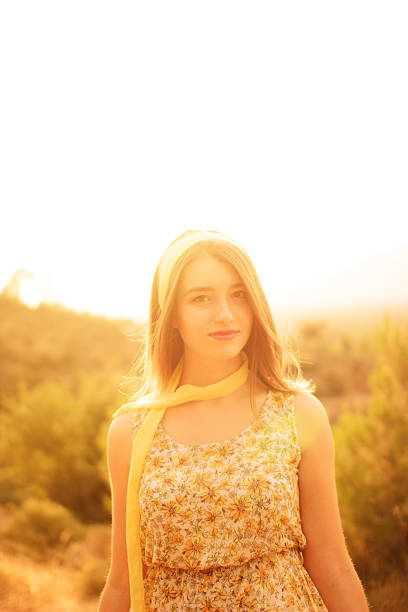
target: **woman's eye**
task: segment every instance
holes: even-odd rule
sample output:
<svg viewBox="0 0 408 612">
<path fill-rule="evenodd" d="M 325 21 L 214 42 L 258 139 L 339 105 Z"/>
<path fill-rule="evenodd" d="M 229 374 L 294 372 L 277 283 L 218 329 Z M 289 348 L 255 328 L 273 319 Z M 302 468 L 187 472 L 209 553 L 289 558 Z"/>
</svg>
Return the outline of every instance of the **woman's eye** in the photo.
<svg viewBox="0 0 408 612">
<path fill-rule="evenodd" d="M 200 298 L 206 298 L 209 296 L 204 295 L 200 295 L 193 299 L 193 302 L 201 302 L 204 301 Z"/>
<path fill-rule="evenodd" d="M 200 295 L 195 297 L 192 301 L 195 302 L 202 303 L 208 300 L 206 298 L 210 299 L 208 295 Z M 233 297 L 244 298 L 246 297 L 246 292 L 243 290 L 239 290 L 232 293 Z"/>
</svg>

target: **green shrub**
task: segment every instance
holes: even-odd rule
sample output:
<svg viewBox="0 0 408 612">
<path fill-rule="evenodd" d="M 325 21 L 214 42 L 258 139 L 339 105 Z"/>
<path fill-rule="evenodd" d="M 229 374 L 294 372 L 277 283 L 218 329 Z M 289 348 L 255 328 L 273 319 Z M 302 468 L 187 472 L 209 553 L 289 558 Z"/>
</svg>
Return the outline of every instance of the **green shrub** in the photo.
<svg viewBox="0 0 408 612">
<path fill-rule="evenodd" d="M 87 527 L 86 540 L 85 538 L 84 544 L 88 553 L 89 554 L 96 558 L 103 559 L 107 559 L 110 557 L 111 549 L 111 525 L 101 524 L 94 524 Z"/>
<path fill-rule="evenodd" d="M 110 380 L 102 381 L 99 377 L 83 374 L 76 393 L 54 381 L 43 382 L 31 388 L 22 383 L 14 396 L 3 396 L 0 401 L 0 504 L 20 504 L 29 497 L 44 497 L 54 501 L 69 509 L 85 523 L 97 521 L 102 522 L 109 519 L 109 510 L 104 501 L 109 492 L 109 485 L 106 467 L 106 443 L 108 424 L 107 416 L 113 408 L 113 389 Z"/>
<path fill-rule="evenodd" d="M 2 531 L 4 537 L 23 544 L 34 552 L 47 554 L 51 548 L 58 549 L 66 547 L 71 541 L 81 539 L 85 533 L 85 529 L 69 510 L 57 503 L 44 499 L 28 498 L 21 506 L 16 509 Z"/>
<path fill-rule="evenodd" d="M 107 560 L 92 558 L 86 562 L 80 574 L 78 581 L 78 589 L 83 598 L 99 596 L 105 585 L 109 568 L 109 564 Z"/>
<path fill-rule="evenodd" d="M 378 352 L 376 369 L 370 379 L 372 390 L 370 403 L 365 414 L 342 413 L 334 432 L 336 444 L 336 473 L 340 507 L 344 529 L 351 555 L 363 580 L 368 581 L 382 578 L 397 571 L 408 571 L 408 555 L 407 551 L 408 533 L 408 456 L 406 450 L 406 443 L 408 439 L 408 341 L 407 334 L 387 320 L 378 335 Z"/>
</svg>

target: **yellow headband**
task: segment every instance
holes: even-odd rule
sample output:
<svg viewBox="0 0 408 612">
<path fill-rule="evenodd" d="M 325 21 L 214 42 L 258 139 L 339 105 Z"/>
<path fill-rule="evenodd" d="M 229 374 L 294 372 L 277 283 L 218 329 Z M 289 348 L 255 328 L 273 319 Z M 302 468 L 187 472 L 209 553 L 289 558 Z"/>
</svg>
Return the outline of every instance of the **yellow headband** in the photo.
<svg viewBox="0 0 408 612">
<path fill-rule="evenodd" d="M 158 299 L 161 310 L 163 310 L 164 305 L 168 292 L 171 273 L 174 265 L 181 256 L 190 248 L 196 244 L 204 241 L 221 242 L 226 242 L 238 248 L 247 258 L 248 256 L 242 246 L 228 236 L 219 232 L 211 231 L 192 230 L 183 234 L 169 245 L 165 251 L 159 263 L 158 288 Z"/>
</svg>

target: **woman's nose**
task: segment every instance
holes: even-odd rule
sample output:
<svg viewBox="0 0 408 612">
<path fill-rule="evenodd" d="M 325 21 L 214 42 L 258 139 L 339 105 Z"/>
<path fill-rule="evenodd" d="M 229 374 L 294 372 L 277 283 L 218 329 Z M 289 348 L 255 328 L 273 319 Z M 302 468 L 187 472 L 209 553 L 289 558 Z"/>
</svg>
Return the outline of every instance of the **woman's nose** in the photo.
<svg viewBox="0 0 408 612">
<path fill-rule="evenodd" d="M 233 318 L 229 304 L 227 299 L 222 299 L 217 303 L 216 314 L 216 319 L 220 321 L 231 321 Z"/>
</svg>

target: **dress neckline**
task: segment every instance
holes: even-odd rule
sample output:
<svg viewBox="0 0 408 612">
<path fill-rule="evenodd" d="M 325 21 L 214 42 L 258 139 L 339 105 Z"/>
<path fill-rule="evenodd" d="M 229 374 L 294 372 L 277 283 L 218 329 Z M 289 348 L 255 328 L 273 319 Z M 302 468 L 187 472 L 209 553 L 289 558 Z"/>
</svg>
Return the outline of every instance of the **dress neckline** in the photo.
<svg viewBox="0 0 408 612">
<path fill-rule="evenodd" d="M 165 429 L 161 420 L 158 426 L 165 438 L 173 445 L 189 450 L 203 448 L 213 446 L 218 446 L 229 443 L 234 443 L 248 432 L 252 430 L 255 425 L 261 420 L 265 412 L 266 407 L 269 403 L 272 396 L 272 389 L 268 389 L 265 399 L 260 408 L 258 413 L 248 426 L 247 426 L 237 434 L 231 438 L 220 441 L 218 441 L 196 444 L 185 444 L 177 441 L 172 438 Z"/>
</svg>

